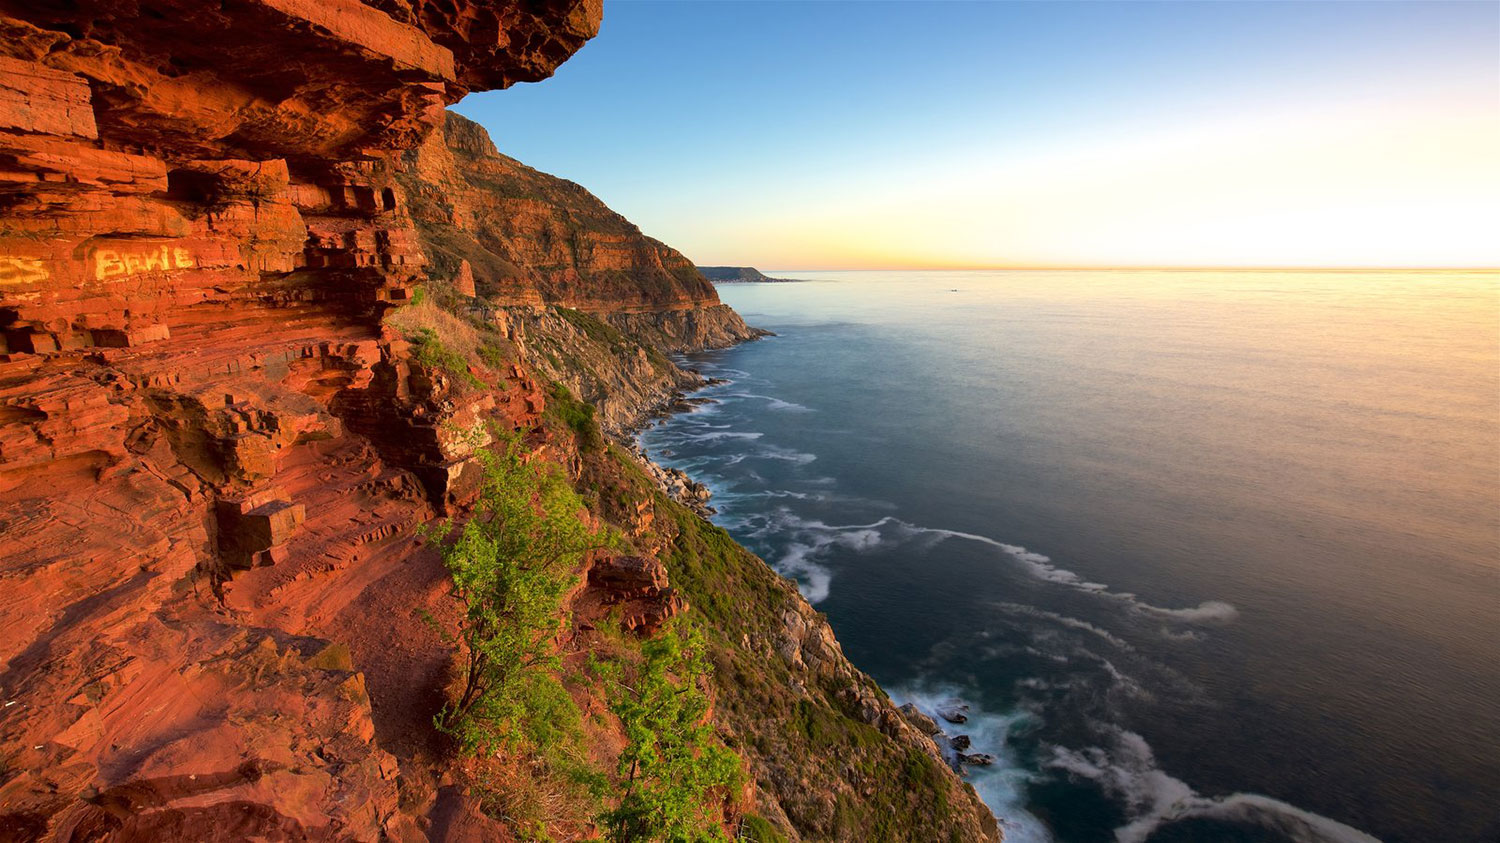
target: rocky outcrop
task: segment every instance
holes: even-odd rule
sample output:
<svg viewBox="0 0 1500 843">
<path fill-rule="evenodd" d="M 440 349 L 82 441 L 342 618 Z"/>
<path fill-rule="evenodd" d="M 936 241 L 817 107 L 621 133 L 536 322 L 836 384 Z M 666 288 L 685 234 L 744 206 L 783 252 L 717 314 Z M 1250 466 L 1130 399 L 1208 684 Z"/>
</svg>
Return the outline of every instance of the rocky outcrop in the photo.
<svg viewBox="0 0 1500 843">
<path fill-rule="evenodd" d="M 715 514 L 716 510 L 708 505 L 712 497 L 711 490 L 703 484 L 694 480 L 687 474 L 679 469 L 664 467 L 651 460 L 646 454 L 638 450 L 633 454 L 646 473 L 655 483 L 658 489 L 679 503 L 705 518 Z"/>
<path fill-rule="evenodd" d="M 534 170 L 498 152 L 485 129 L 461 116 L 448 112 L 441 128 L 404 156 L 397 174 L 434 282 L 476 302 L 484 317 L 514 340 L 528 363 L 597 407 L 605 430 L 619 434 L 636 426 L 676 393 L 701 382 L 665 357 L 672 353 L 725 347 L 765 335 L 720 302 L 712 284 L 679 252 L 650 237 L 575 183 Z"/>
<path fill-rule="evenodd" d="M 747 326 L 735 311 L 726 305 L 715 303 L 689 308 L 654 311 L 617 311 L 600 314 L 601 318 L 628 336 L 648 346 L 671 352 L 698 351 L 726 347 L 765 336 L 770 333 Z"/>
<path fill-rule="evenodd" d="M 687 610 L 687 603 L 677 591 L 670 586 L 666 566 L 656 557 L 608 555 L 593 562 L 586 575 L 587 587 L 597 594 L 598 605 L 602 607 L 619 607 L 621 628 L 642 636 L 654 635 L 669 620 Z M 601 613 L 586 611 L 582 614 L 596 616 Z"/>
<path fill-rule="evenodd" d="M 515 343 L 519 353 L 530 366 L 597 408 L 599 421 L 605 431 L 619 437 L 642 425 L 706 382 L 698 373 L 681 368 L 668 354 L 675 351 L 722 347 L 763 336 L 764 332 L 748 328 L 733 310 L 722 304 L 699 309 L 633 313 L 591 314 L 558 306 L 488 308 L 485 317 Z"/>
</svg>

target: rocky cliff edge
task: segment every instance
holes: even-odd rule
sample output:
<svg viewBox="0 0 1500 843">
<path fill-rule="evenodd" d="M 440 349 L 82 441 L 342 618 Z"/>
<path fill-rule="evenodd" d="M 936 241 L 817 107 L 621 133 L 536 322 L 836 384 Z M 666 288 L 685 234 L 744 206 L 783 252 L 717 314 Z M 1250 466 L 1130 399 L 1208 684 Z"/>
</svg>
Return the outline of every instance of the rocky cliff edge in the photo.
<svg viewBox="0 0 1500 843">
<path fill-rule="evenodd" d="M 415 531 L 444 512 L 461 516 L 477 485 L 475 456 L 496 429 L 516 430 L 536 458 L 561 462 L 582 485 L 591 470 L 630 474 L 625 462 L 588 463 L 578 433 L 546 422 L 573 399 L 547 380 L 577 368 L 561 353 L 591 342 L 600 392 L 633 381 L 601 348 L 673 380 L 662 353 L 743 333 L 677 254 L 600 215 L 580 193 L 548 184 L 552 207 L 495 204 L 496 229 L 430 215 L 422 186 L 406 179 L 433 142 L 489 154 L 462 124 L 449 135 L 443 109 L 469 91 L 543 78 L 598 30 L 598 1 L 300 0 L 0 0 L 0 630 L 0 840 L 509 839 L 514 830 L 490 816 L 431 722 L 443 702 L 454 647 L 434 631 L 456 614 L 447 574 Z M 726 601 L 745 615 L 717 632 L 716 656 L 747 670 L 782 650 L 770 691 L 823 725 L 862 722 L 864 770 L 845 773 L 816 762 L 805 735 L 776 728 L 782 716 L 751 704 L 735 673 L 718 672 L 728 709 L 725 732 L 753 735 L 766 749 L 744 749 L 755 783 L 724 819 L 758 810 L 790 839 L 859 839 L 859 816 L 890 804 L 932 819 L 952 840 L 992 837 L 995 829 L 971 793 L 943 774 L 873 684 L 843 661 L 821 619 L 758 561 L 645 487 L 595 498 L 597 514 L 631 532 L 694 605 Z M 580 209 L 571 265 L 550 246 L 560 207 Z M 879 759 L 900 757 L 922 775 L 889 801 Z M 441 248 L 430 234 L 451 223 L 497 257 Z M 784 673 L 817 663 L 817 687 L 795 701 Z M 750 582 L 775 608 L 735 592 Z M 474 334 L 467 359 L 447 345 Z"/>
</svg>

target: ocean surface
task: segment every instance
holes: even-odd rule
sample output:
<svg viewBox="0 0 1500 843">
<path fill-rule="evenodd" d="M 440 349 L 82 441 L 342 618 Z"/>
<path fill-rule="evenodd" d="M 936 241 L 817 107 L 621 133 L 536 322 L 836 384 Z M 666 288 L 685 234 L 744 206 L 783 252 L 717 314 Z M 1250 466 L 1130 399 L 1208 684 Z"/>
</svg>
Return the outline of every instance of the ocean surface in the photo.
<svg viewBox="0 0 1500 843">
<path fill-rule="evenodd" d="M 715 491 L 716 521 L 788 577 L 829 617 L 849 656 L 900 701 L 968 703 L 970 722 L 950 728 L 999 761 L 968 775 L 1016 843 L 1035 841 L 1357 841 L 1491 843 L 1500 839 L 1500 275 L 1480 273 L 1095 272 L 785 273 L 808 282 L 721 286 L 720 295 L 749 321 L 780 336 L 688 359 L 688 364 L 728 381 L 698 393 L 714 401 L 642 433 L 641 442 L 661 463 L 685 469 Z"/>
</svg>

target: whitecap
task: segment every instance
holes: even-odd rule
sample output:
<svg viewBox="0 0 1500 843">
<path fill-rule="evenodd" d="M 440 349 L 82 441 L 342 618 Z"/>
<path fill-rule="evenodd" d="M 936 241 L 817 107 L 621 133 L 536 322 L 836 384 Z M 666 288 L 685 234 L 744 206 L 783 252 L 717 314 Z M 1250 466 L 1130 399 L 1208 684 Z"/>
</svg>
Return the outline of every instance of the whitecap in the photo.
<svg viewBox="0 0 1500 843">
<path fill-rule="evenodd" d="M 837 547 L 856 552 L 868 551 L 878 546 L 883 541 L 879 529 L 892 521 L 889 516 L 871 524 L 851 525 L 830 525 L 820 521 L 803 519 L 784 506 L 759 518 L 745 519 L 746 534 L 752 538 L 787 542 L 771 566 L 784 576 L 795 579 L 808 602 L 815 604 L 827 598 L 833 574 L 819 560 L 829 549 Z M 760 526 L 748 527 L 757 521 Z"/>
<path fill-rule="evenodd" d="M 705 442 L 727 440 L 738 440 L 753 441 L 762 438 L 765 434 L 758 432 L 737 431 L 729 430 L 713 430 L 709 432 L 696 434 L 683 432 L 679 434 L 683 441 L 698 442 Z"/>
<path fill-rule="evenodd" d="M 812 412 L 812 410 L 804 405 L 770 396 L 753 393 L 741 392 L 723 394 L 722 398 L 733 398 L 753 400 L 762 400 L 768 402 L 768 408 L 775 411 L 794 412 Z"/>
<path fill-rule="evenodd" d="M 1013 603 L 995 603 L 995 607 L 1011 613 L 1051 621 L 1062 626 L 1090 633 L 1126 652 L 1134 652 L 1135 648 L 1125 640 L 1107 630 L 1086 621 L 1028 605 Z"/>
<path fill-rule="evenodd" d="M 925 527 L 899 522 L 904 529 L 916 534 L 926 534 L 978 542 L 997 549 L 1020 564 L 1035 578 L 1127 603 L 1134 610 L 1179 622 L 1199 624 L 1228 624 L 1238 617 L 1238 611 L 1232 604 L 1217 600 L 1204 601 L 1195 607 L 1173 609 L 1155 606 L 1140 599 L 1133 593 L 1110 590 L 1108 585 L 1087 580 L 1070 570 L 1055 565 L 1048 556 L 985 536 L 958 531 Z"/>
<path fill-rule="evenodd" d="M 1239 612 L 1233 605 L 1223 601 L 1211 600 L 1200 603 L 1197 607 L 1170 609 L 1141 604 L 1142 610 L 1158 615 L 1191 623 L 1212 624 L 1226 624 L 1238 619 Z"/>
<path fill-rule="evenodd" d="M 805 465 L 816 460 L 818 456 L 814 454 L 781 447 L 768 445 L 753 455 L 760 458 L 786 461 L 799 465 Z"/>
<path fill-rule="evenodd" d="M 813 561 L 810 557 L 817 553 L 820 548 L 814 545 L 794 542 L 788 546 L 775 565 L 776 570 L 784 576 L 795 580 L 803 597 L 811 604 L 816 604 L 829 596 L 832 576 L 829 570 Z"/>
<path fill-rule="evenodd" d="M 1261 794 L 1237 793 L 1221 797 L 1205 797 L 1157 766 L 1151 746 L 1139 734 L 1113 726 L 1105 727 L 1114 739 L 1109 750 L 1094 746 L 1078 751 L 1055 746 L 1048 766 L 1095 782 L 1126 804 L 1127 822 L 1115 830 L 1116 843 L 1144 843 L 1160 826 L 1188 818 L 1204 818 L 1255 825 L 1278 832 L 1296 843 L 1380 843 L 1376 838 L 1343 823 Z"/>
<path fill-rule="evenodd" d="M 746 494 L 746 497 L 787 498 L 802 500 L 821 500 L 822 496 L 788 490 L 766 490 L 758 492 Z"/>
</svg>

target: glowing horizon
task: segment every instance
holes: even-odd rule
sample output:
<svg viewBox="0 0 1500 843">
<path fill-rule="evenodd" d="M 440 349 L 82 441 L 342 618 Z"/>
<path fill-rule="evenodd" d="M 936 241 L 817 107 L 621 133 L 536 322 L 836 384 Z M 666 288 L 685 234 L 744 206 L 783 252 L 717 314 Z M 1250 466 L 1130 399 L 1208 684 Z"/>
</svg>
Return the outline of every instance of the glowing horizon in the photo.
<svg viewBox="0 0 1500 843">
<path fill-rule="evenodd" d="M 802 269 L 1418 269 L 1500 268 L 1500 7 L 1477 3 L 1197 4 L 841 4 L 833 13 L 822 4 L 636 4 L 609 6 L 601 35 L 547 83 L 466 100 L 460 110 L 488 125 L 502 151 L 585 185 L 644 230 L 703 264 Z"/>
</svg>

